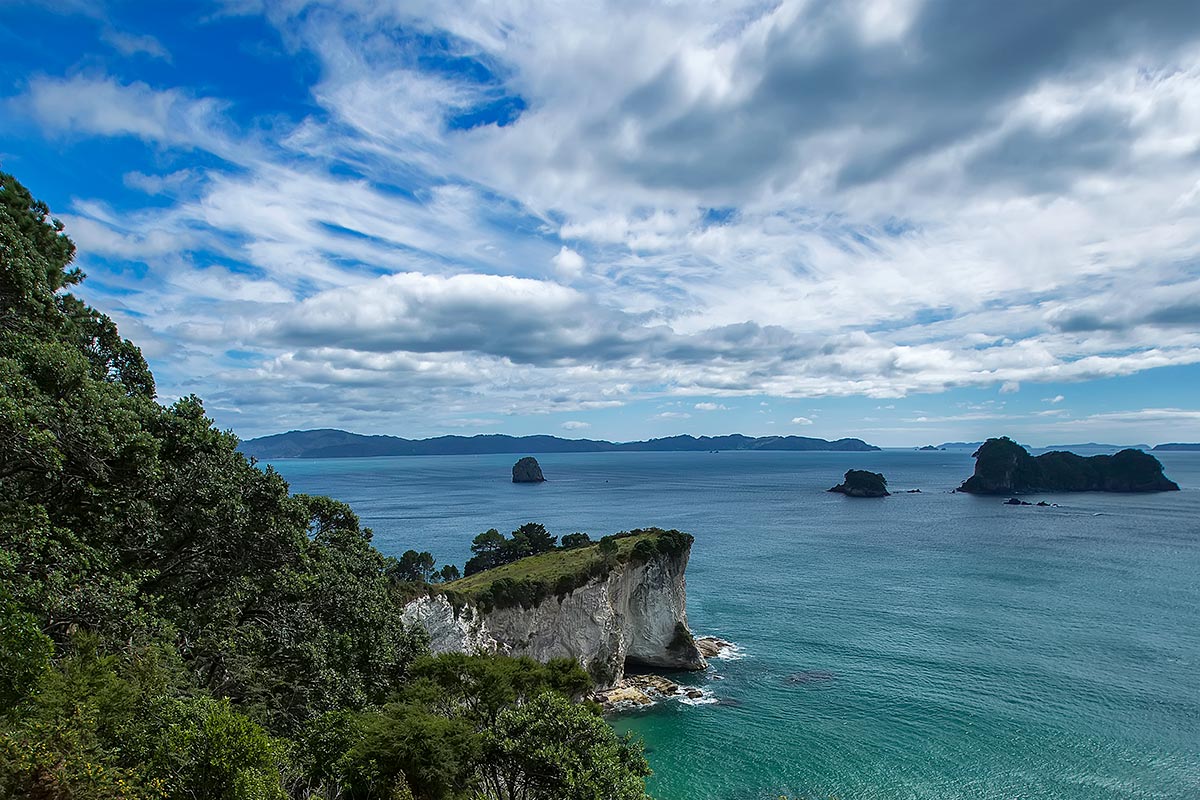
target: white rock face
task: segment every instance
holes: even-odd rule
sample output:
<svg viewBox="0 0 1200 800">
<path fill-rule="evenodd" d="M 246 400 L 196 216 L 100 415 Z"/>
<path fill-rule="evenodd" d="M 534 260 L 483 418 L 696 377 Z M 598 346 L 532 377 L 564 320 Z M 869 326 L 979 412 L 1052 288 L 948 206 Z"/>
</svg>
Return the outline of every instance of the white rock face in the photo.
<svg viewBox="0 0 1200 800">
<path fill-rule="evenodd" d="M 601 685 L 611 685 L 623 676 L 627 659 L 634 663 L 665 668 L 699 670 L 707 666 L 687 627 L 685 571 L 689 553 L 674 556 L 658 555 L 646 563 L 617 565 L 608 576 L 577 589 L 560 601 L 552 596 L 533 609 L 513 608 L 496 609 L 486 614 L 468 606 L 456 612 L 444 596 L 425 597 L 410 602 L 402 612 L 405 624 L 421 624 L 429 633 L 433 652 L 498 653 L 530 657 L 542 661 L 563 656 L 578 660 Z"/>
</svg>

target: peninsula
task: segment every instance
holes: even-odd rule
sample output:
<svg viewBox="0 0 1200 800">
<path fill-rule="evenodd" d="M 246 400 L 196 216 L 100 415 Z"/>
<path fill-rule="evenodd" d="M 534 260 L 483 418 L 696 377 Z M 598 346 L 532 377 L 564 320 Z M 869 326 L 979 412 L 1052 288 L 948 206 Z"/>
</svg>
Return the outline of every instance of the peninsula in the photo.
<svg viewBox="0 0 1200 800">
<path fill-rule="evenodd" d="M 1064 451 L 1051 451 L 1035 457 L 1025 448 L 1007 437 L 988 439 L 974 454 L 976 461 L 974 474 L 959 487 L 957 491 L 976 494 L 1005 495 L 1033 492 L 1146 492 L 1179 491 L 1179 486 L 1164 475 L 1161 463 L 1154 457 L 1140 450 L 1126 449 L 1112 455 L 1098 455 L 1087 457 Z"/>
<path fill-rule="evenodd" d="M 685 573 L 693 537 L 677 530 L 643 529 L 607 536 L 596 542 L 564 540 L 563 545 L 476 572 L 468 562 L 465 578 L 427 588 L 429 593 L 407 603 L 401 619 L 407 624 L 419 624 L 428 634 L 433 653 L 481 652 L 530 657 L 543 662 L 565 657 L 581 664 L 599 687 L 612 686 L 622 678 L 628 666 L 691 670 L 705 669 L 706 664 L 687 623 Z M 476 552 L 485 552 L 481 546 L 490 533 L 476 539 Z M 526 536 L 525 530 L 518 530 L 509 544 Z"/>
<path fill-rule="evenodd" d="M 711 437 L 683 435 L 641 441 L 621 442 L 585 439 L 567 439 L 548 435 L 516 436 L 498 434 L 469 436 L 443 436 L 425 439 L 412 439 L 383 435 L 362 435 L 334 429 L 322 429 L 281 433 L 242 441 L 238 447 L 243 454 L 262 460 L 285 458 L 345 458 L 391 456 L 604 452 L 619 451 L 695 451 L 702 452 L 736 450 L 868 452 L 881 449 L 856 438 L 842 438 L 834 441 L 800 436 L 777 436 L 753 437 L 736 434 Z"/>
</svg>

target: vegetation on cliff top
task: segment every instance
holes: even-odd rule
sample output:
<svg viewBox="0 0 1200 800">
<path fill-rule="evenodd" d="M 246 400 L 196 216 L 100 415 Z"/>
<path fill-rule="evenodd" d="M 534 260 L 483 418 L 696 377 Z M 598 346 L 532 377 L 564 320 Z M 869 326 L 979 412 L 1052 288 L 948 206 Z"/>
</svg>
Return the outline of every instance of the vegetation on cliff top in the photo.
<svg viewBox="0 0 1200 800">
<path fill-rule="evenodd" d="M 522 540 L 528 530 L 538 535 L 539 549 L 535 553 L 479 570 L 473 569 L 469 560 L 465 578 L 443 584 L 438 590 L 456 604 L 471 603 L 486 611 L 519 605 L 530 608 L 550 597 L 563 597 L 594 580 L 604 577 L 617 565 L 628 563 L 643 563 L 659 555 L 680 555 L 691 547 L 693 536 L 676 530 L 639 529 L 604 537 L 595 543 L 587 543 L 584 534 L 572 534 L 563 538 L 563 545 L 556 546 L 544 527 L 534 522 L 515 530 L 509 542 Z M 493 529 L 476 538 L 473 550 L 482 543 L 502 551 L 505 539 Z"/>
<path fill-rule="evenodd" d="M 401 625 L 402 578 L 432 576 L 432 557 L 412 550 L 399 561 L 380 555 L 350 507 L 329 498 L 292 495 L 280 475 L 246 461 L 234 435 L 215 429 L 195 396 L 164 406 L 156 402 L 154 379 L 137 347 L 121 337 L 112 321 L 65 291 L 84 277 L 70 266 L 75 248 L 43 206 L 8 174 L 0 173 L 0 551 L 0 796 L 48 798 L 219 798 L 229 800 L 280 798 L 548 799 L 565 797 L 642 798 L 646 765 L 638 750 L 585 708 L 565 701 L 587 683 L 576 664 L 539 665 L 501 657 L 428 657 L 422 632 Z"/>
<path fill-rule="evenodd" d="M 1176 491 L 1180 487 L 1164 475 L 1161 463 L 1154 457 L 1140 450 L 1126 449 L 1115 454 L 1086 457 L 1063 451 L 1053 451 L 1034 457 L 1024 447 L 1006 437 L 988 439 L 974 454 L 976 461 L 974 474 L 959 487 L 959 491 L 980 494 L 1010 494 L 1026 492 L 1075 492 L 1080 491 L 1143 492 Z"/>
</svg>

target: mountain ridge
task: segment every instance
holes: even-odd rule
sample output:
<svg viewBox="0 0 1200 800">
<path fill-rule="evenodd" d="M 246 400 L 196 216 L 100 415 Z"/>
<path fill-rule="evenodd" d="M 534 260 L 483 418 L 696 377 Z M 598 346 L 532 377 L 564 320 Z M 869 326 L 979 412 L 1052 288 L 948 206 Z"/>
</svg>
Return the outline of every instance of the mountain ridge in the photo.
<svg viewBox="0 0 1200 800">
<path fill-rule="evenodd" d="M 682 435 L 626 442 L 586 439 L 567 439 L 550 435 L 511 436 L 504 434 L 452 435 L 415 439 L 384 435 L 361 435 L 337 429 L 315 429 L 305 431 L 295 430 L 242 441 L 238 447 L 244 454 L 260 459 L 291 458 L 338 458 L 413 455 L 469 455 L 492 454 L 640 451 L 655 452 L 675 452 L 731 450 L 867 452 L 881 449 L 860 439 L 847 437 L 831 441 L 812 437 L 786 436 L 752 437 L 734 434 L 713 437 Z"/>
</svg>

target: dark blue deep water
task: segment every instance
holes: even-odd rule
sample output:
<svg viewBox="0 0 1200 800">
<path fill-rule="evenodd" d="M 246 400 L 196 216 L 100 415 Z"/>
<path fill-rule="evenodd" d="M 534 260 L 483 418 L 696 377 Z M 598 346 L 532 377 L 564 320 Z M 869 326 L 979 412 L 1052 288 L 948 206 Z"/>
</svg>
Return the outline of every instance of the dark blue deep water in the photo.
<svg viewBox="0 0 1200 800">
<path fill-rule="evenodd" d="M 1047 495 L 1059 508 L 1005 507 L 999 500 L 949 493 L 973 468 L 968 453 L 887 451 L 876 453 L 621 453 L 538 455 L 549 483 L 513 486 L 508 477 L 514 455 L 275 461 L 295 491 L 328 494 L 349 502 L 375 532 L 375 545 L 392 556 L 412 547 L 462 565 L 472 536 L 492 526 L 507 531 L 526 521 L 543 521 L 556 535 L 583 530 L 595 536 L 650 525 L 686 530 L 697 537 L 687 575 L 692 629 L 734 640 L 746 657 L 715 662 L 710 673 L 682 678 L 703 685 L 720 703 L 689 706 L 673 702 L 613 720 L 644 739 L 654 772 L 649 791 L 660 800 L 979 798 L 1200 798 L 1200 453 L 1165 453 L 1159 456 L 1184 492 L 1152 495 Z M 823 492 L 851 467 L 885 472 L 893 490 L 922 489 L 880 500 L 856 500 Z"/>
</svg>

